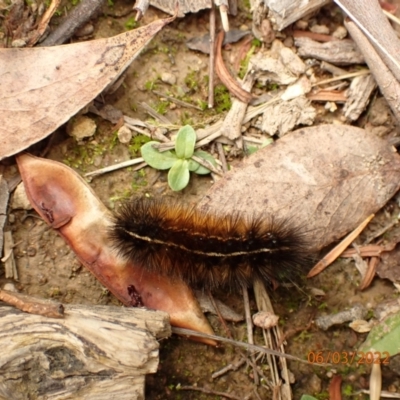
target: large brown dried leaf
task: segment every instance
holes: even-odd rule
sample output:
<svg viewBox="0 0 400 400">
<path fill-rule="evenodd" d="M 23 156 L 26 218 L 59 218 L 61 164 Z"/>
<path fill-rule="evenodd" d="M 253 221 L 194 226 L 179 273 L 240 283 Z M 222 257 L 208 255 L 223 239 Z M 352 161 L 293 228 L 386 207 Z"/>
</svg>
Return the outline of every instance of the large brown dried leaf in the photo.
<svg viewBox="0 0 400 400">
<path fill-rule="evenodd" d="M 45 48 L 0 49 L 0 159 L 17 153 L 47 136 L 96 97 L 106 86 L 115 81 L 158 31 L 174 18 L 156 21 L 144 27 L 110 38 L 61 46 Z"/>
<path fill-rule="evenodd" d="M 270 214 L 278 218 L 289 219 L 290 223 L 307 233 L 310 244 L 310 250 L 317 250 L 343 236 L 364 220 L 367 216 L 379 210 L 394 194 L 400 186 L 400 156 L 385 141 L 361 129 L 349 126 L 324 125 L 297 130 L 254 154 L 244 161 L 240 167 L 228 173 L 225 178 L 217 182 L 199 206 L 223 213 L 238 211 L 259 214 Z"/>
</svg>

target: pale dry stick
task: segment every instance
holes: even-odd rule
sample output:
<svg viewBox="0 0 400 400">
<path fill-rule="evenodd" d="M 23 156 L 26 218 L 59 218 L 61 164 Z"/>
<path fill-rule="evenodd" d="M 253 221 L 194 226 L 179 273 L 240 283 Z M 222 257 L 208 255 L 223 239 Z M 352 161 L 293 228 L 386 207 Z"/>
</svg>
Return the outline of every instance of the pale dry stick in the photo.
<svg viewBox="0 0 400 400">
<path fill-rule="evenodd" d="M 136 126 L 140 126 L 140 127 L 149 129 L 152 127 L 145 122 L 139 119 L 130 117 L 126 115 L 124 115 L 124 122 L 128 123 L 131 125 Z"/>
<path fill-rule="evenodd" d="M 322 61 L 320 65 L 320 69 L 329 72 L 333 75 L 339 76 L 348 74 L 348 71 L 346 70 L 329 63 L 330 62 L 324 61 Z"/>
<path fill-rule="evenodd" d="M 232 333 L 231 332 L 225 320 L 222 315 L 218 306 L 210 290 L 208 290 L 208 296 L 211 302 L 212 306 L 213 306 L 222 325 L 224 329 L 227 336 L 231 339 L 233 339 Z"/>
<path fill-rule="evenodd" d="M 47 301 L 37 299 L 23 294 L 11 292 L 4 290 L 0 290 L 0 300 L 21 310 L 28 313 L 45 316 L 52 318 L 64 318 L 64 306 L 60 304 L 51 303 Z"/>
<path fill-rule="evenodd" d="M 377 360 L 378 362 L 373 361 L 371 371 L 369 383 L 370 391 L 370 400 L 378 400 L 381 398 L 382 382 L 382 373 L 380 364 L 379 360 Z"/>
<path fill-rule="evenodd" d="M 400 25 L 400 19 L 398 18 L 394 15 L 387 11 L 382 9 L 383 13 L 385 14 L 387 18 L 399 25 Z"/>
<path fill-rule="evenodd" d="M 157 120 L 158 120 L 165 124 L 171 124 L 171 123 L 168 118 L 156 112 L 154 109 L 144 102 L 141 102 L 140 105 L 149 115 Z"/>
<path fill-rule="evenodd" d="M 381 391 L 381 399 L 385 398 L 390 399 L 400 399 L 400 393 L 394 393 L 386 391 Z M 353 397 L 355 398 L 360 394 L 365 394 L 369 396 L 371 392 L 371 391 L 366 389 L 362 389 L 353 393 Z"/>
<path fill-rule="evenodd" d="M 46 11 L 43 15 L 41 20 L 39 23 L 35 33 L 32 38 L 28 41 L 28 46 L 32 46 L 37 43 L 37 42 L 44 33 L 49 24 L 50 20 L 57 9 L 61 2 L 61 0 L 52 0 L 50 5 Z"/>
<path fill-rule="evenodd" d="M 138 126 L 131 125 L 131 124 L 126 122 L 125 125 L 130 129 L 134 131 L 138 132 L 138 133 L 151 138 L 152 137 L 151 133 L 137 127 Z"/>
<path fill-rule="evenodd" d="M 22 240 L 14 245 L 12 233 L 11 231 L 4 231 L 4 251 L 5 255 L 2 260 L 5 264 L 5 278 L 11 278 L 17 281 L 19 280 L 17 267 L 15 262 L 14 253 L 14 248 L 22 242 Z"/>
<path fill-rule="evenodd" d="M 333 82 L 342 81 L 340 80 L 348 79 L 360 76 L 367 75 L 371 73 L 371 71 L 367 69 L 365 69 L 359 71 L 342 75 L 316 82 L 312 84 L 312 87 L 314 87 Z"/>
<path fill-rule="evenodd" d="M 291 392 L 289 383 L 289 376 L 286 359 L 282 357 L 279 359 L 267 354 L 267 359 L 270 370 L 270 379 L 265 381 L 266 383 L 274 393 L 274 398 L 281 399 L 291 399 Z M 270 299 L 263 283 L 258 279 L 256 279 L 253 285 L 256 302 L 259 311 L 267 311 L 274 312 Z M 278 349 L 284 354 L 282 335 L 278 325 L 269 329 L 262 329 L 264 339 L 267 347 L 270 348 Z M 282 383 L 282 377 L 285 382 L 287 383 Z"/>
<path fill-rule="evenodd" d="M 192 154 L 192 159 L 197 162 L 204 167 L 208 169 L 218 175 L 222 176 L 223 174 L 223 173 L 215 168 L 209 161 L 197 156 L 193 155 Z"/>
<path fill-rule="evenodd" d="M 227 343 L 238 347 L 246 349 L 248 351 L 252 351 L 255 353 L 262 353 L 274 356 L 281 357 L 291 360 L 303 363 L 309 365 L 316 365 L 316 364 L 300 358 L 284 353 L 274 350 L 270 349 L 260 346 L 234 340 L 215 335 L 211 335 L 188 329 L 175 327 L 171 327 L 171 332 L 179 335 L 191 337 L 191 336 L 196 337 L 210 339 L 223 343 Z M 319 363 L 318 366 L 325 367 L 329 367 L 333 364 L 326 363 Z"/>
<path fill-rule="evenodd" d="M 214 77 L 215 55 L 215 48 L 216 26 L 216 15 L 215 8 L 213 0 L 211 3 L 210 16 L 210 42 L 209 65 L 209 74 L 208 97 L 208 108 L 214 108 Z"/>
<path fill-rule="evenodd" d="M 103 168 L 84 174 L 84 177 L 92 177 L 92 178 L 102 174 L 114 171 L 119 169 L 124 168 L 144 162 L 144 159 L 141 157 L 132 160 L 128 160 L 108 167 Z"/>
<path fill-rule="evenodd" d="M 341 254 L 355 239 L 375 216 L 376 215 L 372 214 L 364 220 L 360 225 L 347 236 L 336 246 L 321 260 L 310 270 L 307 276 L 308 278 L 313 277 L 321 272 L 325 269 L 337 259 Z"/>
<path fill-rule="evenodd" d="M 183 101 L 168 95 L 167 95 L 155 90 L 152 90 L 152 94 L 153 93 L 174 103 L 183 107 L 192 108 L 197 109 L 195 110 L 203 111 L 201 107 Z"/>
<path fill-rule="evenodd" d="M 224 173 L 228 172 L 228 166 L 226 160 L 225 154 L 222 143 L 218 142 L 217 143 L 217 149 L 219 157 L 222 167 L 222 169 Z"/>
<path fill-rule="evenodd" d="M 235 371 L 237 370 L 246 363 L 246 359 L 244 358 L 241 359 L 241 360 L 236 363 L 233 363 L 229 364 L 223 368 L 218 371 L 214 372 L 211 377 L 213 379 L 215 379 L 231 371 Z"/>
<path fill-rule="evenodd" d="M 399 223 L 399 219 L 397 217 L 395 220 L 385 226 L 381 229 L 376 232 L 365 240 L 364 244 L 368 244 L 372 242 L 372 241 L 386 233 L 387 231 Z"/>
<path fill-rule="evenodd" d="M 225 32 L 228 32 L 230 28 L 229 27 L 229 20 L 227 12 L 228 10 L 228 2 L 224 2 L 227 4 L 221 4 L 219 8 L 222 26 Z"/>
<path fill-rule="evenodd" d="M 252 322 L 250 306 L 249 302 L 248 289 L 247 287 L 243 285 L 242 288 L 244 305 L 245 313 L 246 326 L 247 328 L 248 342 L 253 345 L 254 345 L 253 331 L 253 322 Z M 254 381 L 255 385 L 259 385 L 259 378 L 254 354 L 250 354 L 250 358 L 253 370 L 254 377 Z"/>
<path fill-rule="evenodd" d="M 132 172 L 140 170 L 145 167 L 149 165 L 145 162 L 144 162 L 140 164 L 139 164 L 131 169 Z"/>
</svg>

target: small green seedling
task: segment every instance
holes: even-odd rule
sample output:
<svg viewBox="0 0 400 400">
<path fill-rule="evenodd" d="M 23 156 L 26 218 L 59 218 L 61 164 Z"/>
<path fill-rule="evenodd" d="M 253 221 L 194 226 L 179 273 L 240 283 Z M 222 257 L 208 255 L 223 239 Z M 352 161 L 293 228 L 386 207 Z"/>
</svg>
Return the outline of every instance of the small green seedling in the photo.
<svg viewBox="0 0 400 400">
<path fill-rule="evenodd" d="M 196 134 L 192 126 L 186 125 L 179 130 L 175 141 L 175 151 L 161 152 L 152 146 L 160 143 L 152 140 L 141 147 L 142 158 L 152 167 L 156 169 L 163 170 L 169 169 L 168 178 L 168 183 L 171 189 L 175 191 L 180 191 L 186 187 L 190 178 L 190 171 L 200 175 L 210 174 L 210 170 L 193 160 L 192 157 L 196 156 L 209 162 L 213 165 L 217 165 L 215 159 L 207 152 L 199 150 L 194 151 L 196 140 Z"/>
</svg>

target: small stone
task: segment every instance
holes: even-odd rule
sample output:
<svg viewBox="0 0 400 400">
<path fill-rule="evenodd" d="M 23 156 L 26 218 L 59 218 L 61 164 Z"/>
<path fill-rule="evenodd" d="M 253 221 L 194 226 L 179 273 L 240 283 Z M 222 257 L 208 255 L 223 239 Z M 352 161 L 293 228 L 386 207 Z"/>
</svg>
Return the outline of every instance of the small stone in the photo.
<svg viewBox="0 0 400 400">
<path fill-rule="evenodd" d="M 314 394 L 317 394 L 321 392 L 322 388 L 322 382 L 320 378 L 315 374 L 313 374 L 310 378 L 307 384 L 307 392 Z"/>
<path fill-rule="evenodd" d="M 26 41 L 22 39 L 17 39 L 13 41 L 12 40 L 11 47 L 16 48 L 21 48 L 26 46 Z"/>
<path fill-rule="evenodd" d="M 336 111 L 337 110 L 337 106 L 335 102 L 327 102 L 324 107 L 324 108 L 330 112 L 332 112 L 332 113 Z"/>
<path fill-rule="evenodd" d="M 74 137 L 77 141 L 87 138 L 91 137 L 95 134 L 96 130 L 96 123 L 90 118 L 86 116 L 79 115 L 74 118 L 72 118 L 68 124 L 67 131 L 70 136 Z"/>
<path fill-rule="evenodd" d="M 11 209 L 19 209 L 30 210 L 33 208 L 32 207 L 27 197 L 25 189 L 23 182 L 21 182 L 17 187 L 14 192 L 11 203 Z"/>
<path fill-rule="evenodd" d="M 170 85 L 175 85 L 177 80 L 176 81 L 176 77 L 172 74 L 168 72 L 164 72 L 161 74 L 161 78 L 162 82 L 166 83 Z"/>
<path fill-rule="evenodd" d="M 322 34 L 329 34 L 329 28 L 325 25 L 319 25 L 317 24 L 310 27 L 310 31 L 315 33 Z"/>
<path fill-rule="evenodd" d="M 86 24 L 80 28 L 75 32 L 75 36 L 80 37 L 88 36 L 93 34 L 94 30 L 94 28 L 93 24 L 89 23 Z"/>
<path fill-rule="evenodd" d="M 5 283 L 3 287 L 3 290 L 6 290 L 10 292 L 17 292 L 17 290 L 14 284 L 10 282 L 9 283 Z"/>
<path fill-rule="evenodd" d="M 301 30 L 306 30 L 308 26 L 308 21 L 303 20 L 299 20 L 295 23 L 295 27 Z"/>
<path fill-rule="evenodd" d="M 118 131 L 118 138 L 120 142 L 121 143 L 126 144 L 130 143 L 130 142 L 132 138 L 132 133 L 130 129 L 125 125 L 123 125 Z"/>
<path fill-rule="evenodd" d="M 260 327 L 264 329 L 268 329 L 277 325 L 279 318 L 278 316 L 270 312 L 266 311 L 261 311 L 255 314 L 252 317 L 254 325 Z"/>
<path fill-rule="evenodd" d="M 333 36 L 338 39 L 344 39 L 347 35 L 347 31 L 345 27 L 341 26 L 340 26 L 332 33 L 332 37 Z"/>
</svg>

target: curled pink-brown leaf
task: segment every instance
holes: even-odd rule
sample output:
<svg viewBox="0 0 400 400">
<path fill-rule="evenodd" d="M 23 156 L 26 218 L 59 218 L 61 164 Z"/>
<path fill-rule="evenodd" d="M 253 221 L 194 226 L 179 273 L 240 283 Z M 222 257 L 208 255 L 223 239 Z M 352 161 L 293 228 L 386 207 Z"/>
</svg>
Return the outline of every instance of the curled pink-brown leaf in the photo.
<svg viewBox="0 0 400 400">
<path fill-rule="evenodd" d="M 128 306 L 132 304 L 132 289 L 139 295 L 144 305 L 149 308 L 165 311 L 170 315 L 171 324 L 177 326 L 212 334 L 212 330 L 204 316 L 190 288 L 183 282 L 177 279 L 173 280 L 144 270 L 138 266 L 126 262 L 113 248 L 108 237 L 108 230 L 112 223 L 112 215 L 82 178 L 73 170 L 58 162 L 39 158 L 26 154 L 17 156 L 18 165 L 28 197 L 32 205 L 44 220 L 61 235 L 73 250 L 79 259 L 94 275 L 107 288 L 123 303 Z M 216 344 L 212 341 L 203 340 L 210 344 Z"/>
</svg>

